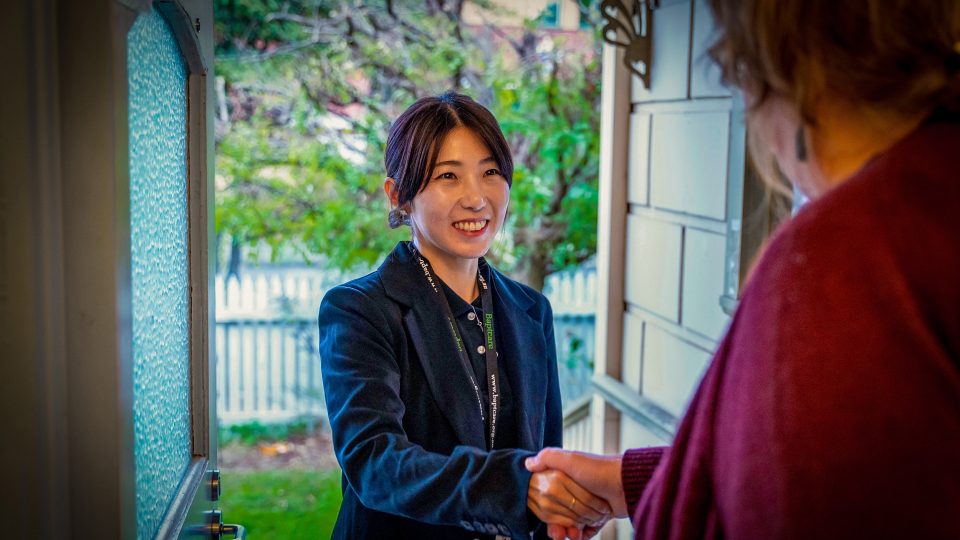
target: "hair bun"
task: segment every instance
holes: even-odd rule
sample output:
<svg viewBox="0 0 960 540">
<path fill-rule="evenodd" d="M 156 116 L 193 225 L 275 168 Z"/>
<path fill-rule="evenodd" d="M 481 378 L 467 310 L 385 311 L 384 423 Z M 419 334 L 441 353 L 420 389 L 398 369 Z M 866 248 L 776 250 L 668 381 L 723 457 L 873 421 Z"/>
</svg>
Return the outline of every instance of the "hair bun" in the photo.
<svg viewBox="0 0 960 540">
<path fill-rule="evenodd" d="M 388 223 L 391 229 L 396 229 L 403 225 L 409 225 L 410 223 L 408 214 L 398 208 L 392 208 L 388 214 Z"/>
</svg>

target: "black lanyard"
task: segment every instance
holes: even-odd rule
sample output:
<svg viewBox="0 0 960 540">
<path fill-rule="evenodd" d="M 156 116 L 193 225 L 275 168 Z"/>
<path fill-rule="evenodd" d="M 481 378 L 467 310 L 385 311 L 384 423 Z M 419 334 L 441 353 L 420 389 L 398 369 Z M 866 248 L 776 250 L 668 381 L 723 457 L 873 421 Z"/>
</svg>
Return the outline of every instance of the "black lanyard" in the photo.
<svg viewBox="0 0 960 540">
<path fill-rule="evenodd" d="M 488 391 L 490 397 L 489 412 L 489 449 L 493 449 L 496 432 L 500 398 L 499 393 L 500 389 L 497 354 L 495 348 L 492 293 L 481 269 L 487 267 L 484 259 L 480 257 L 478 264 L 477 281 L 481 299 L 481 305 L 484 316 L 483 324 L 485 336 L 485 351 Z M 444 294 L 436 284 L 430 263 L 414 248 L 413 250 L 428 282 L 438 295 L 437 299 L 447 319 L 449 328 L 460 355 L 463 364 L 469 376 L 474 389 L 482 420 L 487 423 L 479 387 L 473 374 L 474 372 L 449 304 Z"/>
</svg>

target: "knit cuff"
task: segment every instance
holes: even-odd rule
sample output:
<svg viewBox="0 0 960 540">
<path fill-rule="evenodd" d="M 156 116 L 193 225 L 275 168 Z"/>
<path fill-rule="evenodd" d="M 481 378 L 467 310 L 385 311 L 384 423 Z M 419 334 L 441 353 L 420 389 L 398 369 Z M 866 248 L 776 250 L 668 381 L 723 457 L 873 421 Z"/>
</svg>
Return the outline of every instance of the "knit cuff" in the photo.
<svg viewBox="0 0 960 540">
<path fill-rule="evenodd" d="M 660 461 L 663 454 L 667 447 L 651 447 L 653 448 L 632 449 L 625 452 L 622 459 L 621 470 L 621 479 L 624 490 L 625 499 L 627 504 L 629 515 L 633 516 L 640 499 L 646 486 L 650 480 Z"/>
</svg>

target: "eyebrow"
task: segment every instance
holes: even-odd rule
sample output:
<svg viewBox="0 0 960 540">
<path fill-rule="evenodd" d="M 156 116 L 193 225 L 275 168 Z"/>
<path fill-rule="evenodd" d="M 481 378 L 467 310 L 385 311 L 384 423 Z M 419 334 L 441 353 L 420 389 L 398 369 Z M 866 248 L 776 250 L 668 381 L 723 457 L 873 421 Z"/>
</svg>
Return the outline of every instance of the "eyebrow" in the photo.
<svg viewBox="0 0 960 540">
<path fill-rule="evenodd" d="M 445 160 L 447 161 L 438 162 L 434 165 L 434 169 L 441 166 L 463 166 L 463 162 L 456 160 Z M 484 164 L 492 162 L 496 164 L 496 159 L 492 156 L 488 156 L 480 161 L 479 164 Z"/>
</svg>

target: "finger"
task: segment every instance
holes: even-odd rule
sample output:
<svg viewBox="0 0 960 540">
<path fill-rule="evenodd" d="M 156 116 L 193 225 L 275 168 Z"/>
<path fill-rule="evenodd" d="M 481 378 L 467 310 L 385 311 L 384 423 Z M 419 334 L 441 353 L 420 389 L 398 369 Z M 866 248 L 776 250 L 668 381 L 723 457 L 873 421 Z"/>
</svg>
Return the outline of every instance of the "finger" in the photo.
<svg viewBox="0 0 960 540">
<path fill-rule="evenodd" d="M 555 471 L 532 473 L 528 490 L 528 501 L 535 504 L 541 513 L 537 515 L 545 522 L 556 522 L 561 516 L 567 520 L 565 526 L 575 524 L 580 515 L 569 508 L 575 504 L 575 498 L 563 484 L 571 481 L 561 472 Z"/>
<path fill-rule="evenodd" d="M 536 455 L 528 458 L 525 461 L 526 468 L 531 472 L 540 472 L 546 470 L 551 467 L 546 461 L 553 461 L 553 455 L 559 449 L 549 448 L 545 448 Z"/>
<path fill-rule="evenodd" d="M 566 529 L 566 534 L 570 540 L 582 540 L 582 534 L 581 527 L 574 527 Z"/>
<path fill-rule="evenodd" d="M 582 538 L 586 539 L 590 538 L 598 533 L 610 520 L 609 518 L 592 523 L 587 524 L 583 527 L 582 534 Z"/>
<path fill-rule="evenodd" d="M 531 478 L 530 491 L 527 498 L 536 499 L 539 506 L 545 513 L 565 516 L 578 524 L 592 524 L 600 520 L 609 518 L 609 512 L 604 514 L 595 510 L 591 505 L 602 507 L 602 503 L 596 503 L 597 498 L 590 492 L 582 488 L 561 471 L 550 470 L 546 472 L 534 473 Z M 588 503 L 580 502 L 586 500 Z"/>
<path fill-rule="evenodd" d="M 553 502 L 547 499 L 540 501 L 533 497 L 528 497 L 528 506 L 541 521 L 548 524 L 555 524 L 563 528 L 574 527 L 578 525 L 577 521 L 571 516 L 564 514 L 561 508 L 556 507 Z"/>
<path fill-rule="evenodd" d="M 554 448 L 546 448 L 536 455 L 525 460 L 526 467 L 534 473 L 552 468 L 559 467 L 555 472 L 566 474 L 562 467 L 570 464 L 566 462 L 576 453 Z M 614 509 L 603 499 L 594 495 L 585 489 L 581 494 L 582 500 L 586 500 L 589 507 L 603 515 L 601 519 L 587 520 L 589 525 L 604 522 L 612 516 Z M 583 513 L 566 513 L 571 517 L 583 521 Z M 571 497 L 575 496 L 571 492 Z M 583 492 L 587 493 L 586 497 Z"/>
<path fill-rule="evenodd" d="M 579 524 L 592 524 L 609 517 L 609 514 L 604 514 L 600 511 L 595 510 L 589 503 L 589 499 L 593 496 L 587 492 L 582 493 L 580 498 L 571 490 L 577 490 L 571 486 L 564 486 L 568 494 L 561 499 L 554 499 L 553 503 L 559 505 L 562 509 L 557 511 L 572 518 Z"/>
<path fill-rule="evenodd" d="M 564 540 L 567 536 L 567 530 L 566 528 L 556 524 L 547 524 L 547 535 L 553 540 Z"/>
<path fill-rule="evenodd" d="M 553 469 L 559 469 L 569 474 L 570 471 L 576 464 L 573 458 L 581 454 L 577 452 L 555 447 L 548 447 L 543 449 L 535 456 L 527 460 L 532 460 L 531 465 L 536 467 L 540 470 Z"/>
<path fill-rule="evenodd" d="M 595 512 L 583 506 L 569 493 L 566 495 L 560 495 L 558 499 L 552 495 L 547 495 L 540 498 L 539 505 L 547 518 L 543 521 L 554 522 L 561 522 L 568 526 L 575 526 L 580 527 L 595 523 L 599 520 L 594 519 Z"/>
<path fill-rule="evenodd" d="M 612 510 L 606 501 L 583 488 L 579 484 L 569 479 L 563 485 L 570 493 L 572 497 L 575 497 L 576 503 L 571 509 L 586 519 L 581 521 L 585 523 L 595 522 L 608 517 L 612 514 Z"/>
<path fill-rule="evenodd" d="M 546 472 L 532 473 L 528 494 L 528 499 L 535 502 L 540 512 L 539 517 L 546 522 L 557 522 L 560 516 L 566 518 L 567 522 L 577 525 L 592 525 L 610 518 L 610 511 L 602 507 L 606 503 L 581 487 L 561 471 L 551 470 Z M 601 512 L 596 511 L 589 505 L 601 506 Z M 588 503 L 581 503 L 584 499 Z"/>
</svg>

